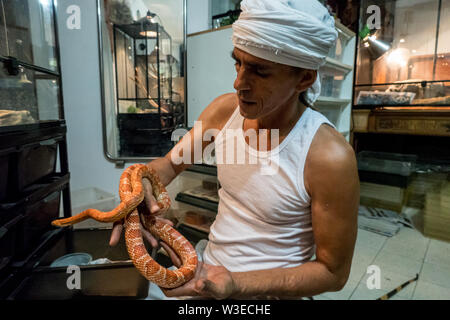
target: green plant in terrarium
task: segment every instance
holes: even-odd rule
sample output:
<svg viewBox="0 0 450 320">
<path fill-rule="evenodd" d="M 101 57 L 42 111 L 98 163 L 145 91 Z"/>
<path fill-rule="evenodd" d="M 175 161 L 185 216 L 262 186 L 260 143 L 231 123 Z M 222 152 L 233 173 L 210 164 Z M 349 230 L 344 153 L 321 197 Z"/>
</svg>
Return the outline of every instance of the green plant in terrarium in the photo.
<svg viewBox="0 0 450 320">
<path fill-rule="evenodd" d="M 130 105 L 127 110 L 127 113 L 137 113 L 137 108 L 131 105 Z"/>
</svg>

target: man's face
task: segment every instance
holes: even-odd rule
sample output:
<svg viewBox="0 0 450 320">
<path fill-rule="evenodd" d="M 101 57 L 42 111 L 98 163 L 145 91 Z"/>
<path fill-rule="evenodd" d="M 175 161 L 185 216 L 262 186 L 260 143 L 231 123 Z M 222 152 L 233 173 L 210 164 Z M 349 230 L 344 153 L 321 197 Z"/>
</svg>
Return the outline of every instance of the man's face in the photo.
<svg viewBox="0 0 450 320">
<path fill-rule="evenodd" d="M 287 102 L 298 98 L 299 91 L 298 85 L 301 80 L 301 71 L 297 68 L 272 62 L 267 60 L 256 57 L 235 47 L 231 55 L 236 62 L 235 65 L 237 74 L 234 86 L 238 93 L 241 114 L 246 118 L 253 119 L 264 117 L 274 112 L 284 112 L 281 109 Z"/>
</svg>

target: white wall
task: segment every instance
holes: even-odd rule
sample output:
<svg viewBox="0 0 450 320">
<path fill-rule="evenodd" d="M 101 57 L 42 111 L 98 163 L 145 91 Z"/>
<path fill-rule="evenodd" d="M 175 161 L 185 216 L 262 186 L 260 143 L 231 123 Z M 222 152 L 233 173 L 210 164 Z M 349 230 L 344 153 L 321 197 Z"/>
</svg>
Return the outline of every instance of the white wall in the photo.
<svg viewBox="0 0 450 320">
<path fill-rule="evenodd" d="M 188 81 L 187 85 L 188 109 L 187 118 L 189 127 L 193 127 L 194 123 L 198 118 L 203 110 L 216 98 L 221 95 L 226 93 L 235 92 L 233 86 L 236 75 L 234 61 L 231 57 L 233 46 L 231 38 L 232 32 L 232 28 L 226 28 L 187 37 L 187 73 Z"/>
<path fill-rule="evenodd" d="M 75 190 L 87 187 L 94 186 L 117 195 L 120 175 L 123 170 L 115 168 L 115 164 L 107 161 L 103 154 L 100 78 L 98 50 L 96 7 L 96 1 L 72 0 L 58 0 L 58 24 L 63 86 L 64 106 L 67 128 L 69 167 L 71 174 L 71 189 Z M 81 8 L 81 29 L 69 30 L 66 25 L 68 15 L 66 11 L 67 7 L 74 4 Z"/>
<path fill-rule="evenodd" d="M 210 17 L 211 17 L 210 10 L 210 6 L 211 0 L 187 0 L 187 9 L 186 7 L 187 13 L 187 34 L 195 33 L 206 30 L 211 28 L 211 24 Z"/>
</svg>

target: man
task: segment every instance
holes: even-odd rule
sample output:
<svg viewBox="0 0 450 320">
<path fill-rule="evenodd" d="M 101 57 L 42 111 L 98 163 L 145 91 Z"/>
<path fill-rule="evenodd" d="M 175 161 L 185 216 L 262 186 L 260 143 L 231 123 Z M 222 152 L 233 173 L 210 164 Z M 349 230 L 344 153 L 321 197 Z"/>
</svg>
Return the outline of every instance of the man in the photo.
<svg viewBox="0 0 450 320">
<path fill-rule="evenodd" d="M 324 62 L 326 55 L 336 38 L 334 22 L 325 8 L 315 0 L 280 1 L 268 0 L 244 0 L 241 5 L 243 13 L 233 27 L 234 56 L 237 75 L 234 84 L 237 93 L 226 94 L 215 99 L 200 115 L 201 135 L 192 132 L 186 136 L 163 158 L 152 161 L 148 165 L 157 171 L 164 185 L 168 184 L 190 164 L 174 162 L 181 150 L 190 152 L 189 156 L 193 164 L 195 140 L 211 128 L 221 132 L 215 136 L 216 156 L 225 159 L 228 152 L 256 157 L 257 163 L 217 163 L 218 177 L 221 184 L 218 214 L 210 232 L 209 240 L 194 278 L 181 287 L 163 291 L 166 296 L 200 296 L 220 299 L 231 298 L 271 297 L 286 298 L 313 296 L 324 292 L 342 290 L 349 276 L 357 230 L 357 211 L 359 200 L 359 186 L 355 156 L 351 147 L 327 119 L 306 105 L 315 101 L 320 91 L 317 70 Z M 121 225 L 116 225 L 111 236 L 111 245 L 119 240 Z M 155 202 L 149 195 L 148 207 L 154 215 L 159 210 Z M 162 242 L 176 266 L 180 264 L 178 257 Z M 226 134 L 227 130 L 241 131 L 240 139 Z M 258 143 L 251 143 L 248 132 L 256 133 Z M 280 140 L 274 144 L 271 138 L 275 130 Z M 267 166 L 273 167 L 277 167 L 274 173 L 267 175 Z M 149 240 L 155 246 L 157 241 L 147 234 Z M 201 140 L 203 150 L 209 141 Z"/>
</svg>

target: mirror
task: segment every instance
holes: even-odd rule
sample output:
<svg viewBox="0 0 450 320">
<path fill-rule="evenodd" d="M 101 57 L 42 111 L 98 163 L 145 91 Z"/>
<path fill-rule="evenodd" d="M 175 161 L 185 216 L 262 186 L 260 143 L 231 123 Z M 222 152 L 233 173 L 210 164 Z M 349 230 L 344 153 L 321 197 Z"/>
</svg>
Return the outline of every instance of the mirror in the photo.
<svg viewBox="0 0 450 320">
<path fill-rule="evenodd" d="M 185 0 L 98 0 L 99 40 L 99 47 L 102 87 L 103 139 L 105 156 L 112 161 L 131 161 L 146 160 L 164 156 L 173 146 L 172 133 L 175 129 L 186 126 L 185 85 Z"/>
</svg>

